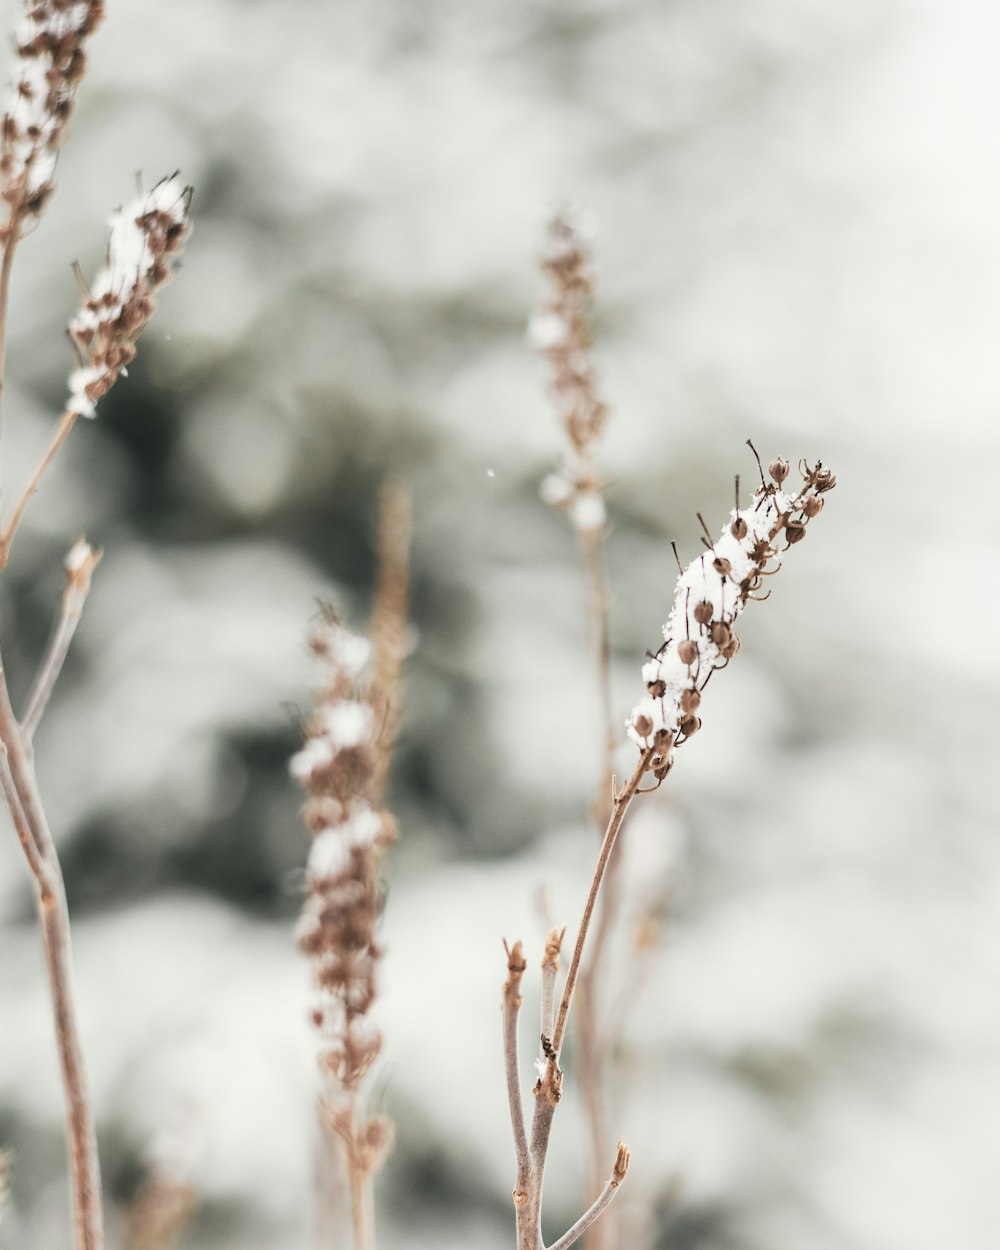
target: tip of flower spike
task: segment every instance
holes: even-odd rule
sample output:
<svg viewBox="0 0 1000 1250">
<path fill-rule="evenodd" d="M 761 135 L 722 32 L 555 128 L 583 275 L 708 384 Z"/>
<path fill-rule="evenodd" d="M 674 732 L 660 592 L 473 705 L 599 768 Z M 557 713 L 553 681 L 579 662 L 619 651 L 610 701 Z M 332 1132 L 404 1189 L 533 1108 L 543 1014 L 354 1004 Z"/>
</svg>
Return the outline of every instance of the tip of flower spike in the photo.
<svg viewBox="0 0 1000 1250">
<path fill-rule="evenodd" d="M 170 278 L 173 264 L 189 232 L 188 214 L 190 190 L 176 174 L 164 179 L 112 215 L 107 263 L 94 281 L 82 306 L 70 324 L 69 331 L 83 363 L 70 377 L 68 411 L 84 417 L 93 417 L 97 404 L 135 357 L 135 342 L 154 311 L 156 293 Z"/>
</svg>

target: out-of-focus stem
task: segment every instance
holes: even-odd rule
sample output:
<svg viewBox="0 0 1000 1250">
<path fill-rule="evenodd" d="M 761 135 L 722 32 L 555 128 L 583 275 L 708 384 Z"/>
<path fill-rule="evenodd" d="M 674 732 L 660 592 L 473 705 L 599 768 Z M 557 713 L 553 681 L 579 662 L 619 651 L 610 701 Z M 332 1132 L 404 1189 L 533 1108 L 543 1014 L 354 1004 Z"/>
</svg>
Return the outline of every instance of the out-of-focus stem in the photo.
<svg viewBox="0 0 1000 1250">
<path fill-rule="evenodd" d="M 399 692 L 403 662 L 406 656 L 409 589 L 409 550 L 411 535 L 411 503 L 409 493 L 399 482 L 393 481 L 383 487 L 379 497 L 378 576 L 372 620 L 373 668 L 369 700 L 381 722 L 377 738 L 373 772 L 369 786 L 370 800 L 375 807 L 383 803 L 399 722 Z"/>
</svg>

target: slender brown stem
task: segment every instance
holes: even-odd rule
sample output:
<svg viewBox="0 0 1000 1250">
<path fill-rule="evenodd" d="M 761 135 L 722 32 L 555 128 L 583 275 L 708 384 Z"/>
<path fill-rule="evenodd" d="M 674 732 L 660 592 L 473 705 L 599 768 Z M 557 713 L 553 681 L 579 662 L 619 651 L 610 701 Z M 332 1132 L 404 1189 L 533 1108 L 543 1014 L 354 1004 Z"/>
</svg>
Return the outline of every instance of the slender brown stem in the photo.
<svg viewBox="0 0 1000 1250">
<path fill-rule="evenodd" d="M 12 540 L 30 499 L 37 490 L 42 477 L 67 438 L 78 418 L 78 414 L 72 410 L 67 410 L 63 414 L 47 450 L 19 499 L 9 520 L 0 535 L 0 570 L 7 565 Z"/>
<path fill-rule="evenodd" d="M 17 222 L 13 214 L 7 224 L 0 262 L 0 430 L 2 430 L 2 405 L 6 374 L 6 348 L 11 274 L 15 250 L 18 239 Z M 2 506 L 0 506 L 0 521 L 2 521 Z"/>
<path fill-rule="evenodd" d="M 603 529 L 596 528 L 581 531 L 580 538 L 588 589 L 590 626 L 595 660 L 595 682 L 601 707 L 601 773 L 591 812 L 598 827 L 604 827 L 609 817 L 611 785 L 614 752 L 617 740 L 613 717 L 610 672 L 609 597 L 605 572 L 604 543 Z"/>
<path fill-rule="evenodd" d="M 503 993 L 503 1034 L 505 1066 L 510 1114 L 515 1149 L 516 1175 L 513 1197 L 519 1236 L 525 1212 L 528 1206 L 531 1186 L 531 1165 L 521 1093 L 518 1036 L 518 1020 L 521 1004 L 520 985 L 526 966 L 522 943 L 517 940 L 511 948 L 505 943 L 508 961 L 508 976 Z"/>
<path fill-rule="evenodd" d="M 548 1248 L 548 1250 L 568 1250 L 597 1220 L 614 1198 L 628 1170 L 630 1158 L 628 1148 L 619 1141 L 615 1163 L 611 1174 L 603 1188 L 591 1206 L 569 1230 Z"/>
<path fill-rule="evenodd" d="M 653 753 L 652 749 L 647 749 L 641 755 L 626 785 L 616 796 L 601 847 L 577 936 L 556 1020 L 552 1041 L 553 1050 L 558 1057 L 565 1034 L 569 1012 L 579 972 L 584 947 L 598 896 L 619 831 L 629 806 L 639 787 Z"/>
<path fill-rule="evenodd" d="M 411 505 L 408 491 L 397 482 L 389 482 L 379 495 L 378 575 L 371 629 L 373 646 L 372 677 L 369 700 L 381 722 L 372 776 L 369 786 L 370 801 L 377 808 L 383 801 L 399 723 L 399 694 L 402 669 L 407 649 L 407 624 L 409 593 L 409 550 L 411 535 Z"/>
<path fill-rule="evenodd" d="M 92 573 L 101 556 L 82 541 L 71 553 L 67 568 L 67 582 L 60 601 L 60 611 L 45 654 L 35 679 L 21 723 L 22 737 L 30 743 L 43 714 L 60 673 L 79 622 L 90 587 Z M 80 562 L 73 562 L 78 550 L 80 554 Z"/>
<path fill-rule="evenodd" d="M 0 740 L 5 748 L 10 777 L 19 807 L 12 810 L 17 825 L 19 818 L 27 825 L 38 855 L 25 854 L 36 880 L 36 896 L 54 1016 L 56 1039 L 66 1107 L 76 1250 L 102 1250 L 104 1244 L 102 1200 L 96 1136 L 72 988 L 68 911 L 61 869 L 49 826 L 42 806 L 30 754 L 30 747 L 25 743 L 11 706 L 4 673 L 0 666 Z M 42 861 L 44 872 L 35 871 L 38 859 Z"/>
<path fill-rule="evenodd" d="M 0 791 L 9 810 L 19 840 L 28 862 L 29 868 L 37 882 L 48 882 L 48 869 L 41 851 L 27 822 L 21 802 L 14 783 L 7 758 L 6 748 L 0 742 Z"/>
<path fill-rule="evenodd" d="M 352 1143 L 348 1148 L 348 1176 L 354 1240 L 354 1250 L 374 1250 L 374 1225 L 372 1207 L 371 1172 L 363 1166 Z"/>
</svg>

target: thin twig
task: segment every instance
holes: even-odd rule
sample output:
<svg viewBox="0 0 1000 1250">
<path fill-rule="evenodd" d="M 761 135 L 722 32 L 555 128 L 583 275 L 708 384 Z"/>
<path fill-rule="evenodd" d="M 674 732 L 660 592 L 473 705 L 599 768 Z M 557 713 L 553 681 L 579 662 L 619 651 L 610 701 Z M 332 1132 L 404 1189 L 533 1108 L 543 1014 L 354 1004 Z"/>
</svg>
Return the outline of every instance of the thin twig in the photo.
<svg viewBox="0 0 1000 1250">
<path fill-rule="evenodd" d="M 542 965 L 542 977 L 540 1023 L 540 1029 L 543 1045 L 550 1044 L 554 1025 L 555 1005 L 555 983 L 559 968 L 559 958 L 563 939 L 566 931 L 565 927 L 560 930 L 552 927 L 547 938 Z"/>
<path fill-rule="evenodd" d="M 628 1170 L 630 1159 L 629 1149 L 620 1141 L 611 1175 L 601 1192 L 591 1206 L 567 1232 L 548 1248 L 548 1250 L 568 1250 L 595 1222 L 614 1198 Z"/>
<path fill-rule="evenodd" d="M 41 851 L 28 824 L 10 769 L 5 746 L 0 741 L 0 791 L 9 810 L 19 840 L 28 862 L 29 868 L 36 880 L 48 884 L 47 867 Z"/>
<path fill-rule="evenodd" d="M 21 721 L 21 732 L 28 744 L 32 740 L 60 673 L 80 619 L 90 587 L 92 574 L 102 555 L 81 539 L 72 548 L 66 560 L 67 580 L 61 599 L 59 615 L 52 633 L 47 650 L 39 669 Z"/>
<path fill-rule="evenodd" d="M 47 449 L 29 482 L 24 489 L 9 520 L 0 535 L 0 570 L 7 565 L 13 538 L 32 495 L 36 492 L 45 472 L 69 435 L 80 414 L 68 408 L 63 414 Z"/>
<path fill-rule="evenodd" d="M 2 432 L 2 405 L 6 375 L 6 349 L 10 288 L 10 280 L 15 250 L 18 239 L 16 226 L 12 233 L 8 233 L 3 244 L 0 266 L 0 432 Z M 0 495 L 0 523 L 2 523 L 2 495 Z"/>
<path fill-rule="evenodd" d="M 629 806 L 639 787 L 653 753 L 649 747 L 641 755 L 625 787 L 617 794 L 599 854 L 597 863 L 578 932 L 556 1020 L 552 1041 L 553 1049 L 557 1057 L 561 1049 L 585 943 L 597 899 L 619 831 Z"/>
<path fill-rule="evenodd" d="M 407 652 L 407 630 L 409 599 L 409 551 L 411 536 L 411 503 L 409 493 L 399 482 L 391 481 L 381 489 L 379 498 L 378 549 L 378 579 L 372 616 L 371 632 L 373 652 L 369 700 L 380 723 L 373 773 L 369 786 L 369 797 L 374 806 L 380 806 L 383 800 L 399 725 L 399 694 L 402 668 Z"/>
<path fill-rule="evenodd" d="M 518 1018 L 521 1004 L 520 985 L 526 966 L 522 942 L 516 941 L 512 947 L 504 943 L 507 956 L 508 977 L 503 990 L 503 1034 L 505 1065 L 509 1105 L 516 1160 L 516 1177 L 513 1198 L 519 1226 L 524 1209 L 528 1205 L 531 1182 L 531 1165 L 521 1093 L 518 1036 Z"/>
</svg>

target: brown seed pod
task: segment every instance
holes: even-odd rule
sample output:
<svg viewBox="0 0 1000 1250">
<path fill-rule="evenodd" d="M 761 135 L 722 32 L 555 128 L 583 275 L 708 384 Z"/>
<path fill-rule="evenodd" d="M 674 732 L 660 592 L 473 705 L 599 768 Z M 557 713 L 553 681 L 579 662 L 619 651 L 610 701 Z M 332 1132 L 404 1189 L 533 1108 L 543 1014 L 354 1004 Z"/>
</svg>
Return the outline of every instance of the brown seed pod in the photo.
<svg viewBox="0 0 1000 1250">
<path fill-rule="evenodd" d="M 701 699 L 701 694 L 699 690 L 695 688 L 687 688 L 681 692 L 680 701 L 680 706 L 683 713 L 688 714 L 695 712 L 700 705 Z"/>
<path fill-rule="evenodd" d="M 729 560 L 723 557 L 716 556 L 712 563 L 712 568 L 722 577 L 727 577 L 731 571 L 731 564 Z"/>
<path fill-rule="evenodd" d="M 670 731 L 666 729 L 659 729 L 654 738 L 654 747 L 658 754 L 664 755 L 672 748 L 674 741 L 674 734 Z"/>
<path fill-rule="evenodd" d="M 824 501 L 822 497 L 812 495 L 805 498 L 802 504 L 802 510 L 807 518 L 812 518 L 819 514 L 822 510 L 824 506 Z"/>
<path fill-rule="evenodd" d="M 639 714 L 633 718 L 632 726 L 635 732 L 640 738 L 648 738 L 653 729 L 653 721 L 647 716 L 643 714 Z"/>
<path fill-rule="evenodd" d="M 787 542 L 791 545 L 801 541 L 805 536 L 806 530 L 806 526 L 804 522 L 795 520 L 790 520 L 786 523 L 785 530 L 785 535 Z"/>
<path fill-rule="evenodd" d="M 690 666 L 695 663 L 698 657 L 698 649 L 696 643 L 690 640 L 682 640 L 678 646 L 678 655 L 683 663 Z"/>
<path fill-rule="evenodd" d="M 665 684 L 662 679 L 657 678 L 647 683 L 647 692 L 654 698 L 659 698 L 664 695 L 666 688 Z"/>
<path fill-rule="evenodd" d="M 711 621 L 714 611 L 712 603 L 706 600 L 701 600 L 695 607 L 693 614 L 695 620 L 702 626 L 706 625 Z"/>
<path fill-rule="evenodd" d="M 769 464 L 769 473 L 774 482 L 780 485 L 788 475 L 789 471 L 789 463 L 779 456 Z"/>
<path fill-rule="evenodd" d="M 669 756 L 661 763 L 654 765 L 652 771 L 656 780 L 662 782 L 667 777 L 673 766 L 673 756 Z"/>
<path fill-rule="evenodd" d="M 712 624 L 710 631 L 710 637 L 712 642 L 721 649 L 727 645 L 732 636 L 732 630 L 729 624 L 724 621 L 717 621 Z"/>
<path fill-rule="evenodd" d="M 686 738 L 689 738 L 698 732 L 702 724 L 701 719 L 694 715 L 686 716 L 680 723 L 679 728 Z"/>
<path fill-rule="evenodd" d="M 743 517 L 738 516 L 730 525 L 730 532 L 735 539 L 741 540 L 748 534 L 748 525 Z"/>
<path fill-rule="evenodd" d="M 836 484 L 836 476 L 830 469 L 817 467 L 814 476 L 815 489 L 821 493 L 833 489 Z"/>
<path fill-rule="evenodd" d="M 720 648 L 720 652 L 727 661 L 734 657 L 738 652 L 740 648 L 740 641 L 737 635 L 733 633 L 725 645 Z"/>
</svg>

